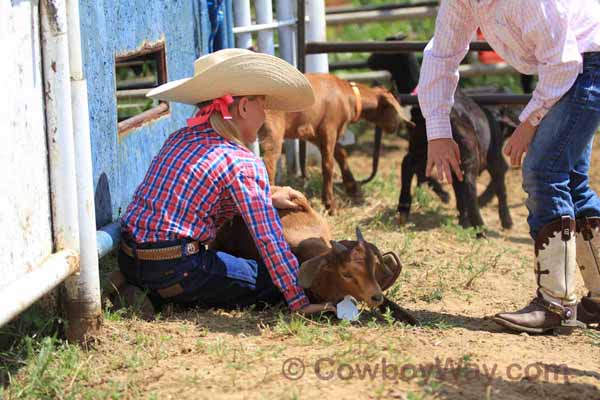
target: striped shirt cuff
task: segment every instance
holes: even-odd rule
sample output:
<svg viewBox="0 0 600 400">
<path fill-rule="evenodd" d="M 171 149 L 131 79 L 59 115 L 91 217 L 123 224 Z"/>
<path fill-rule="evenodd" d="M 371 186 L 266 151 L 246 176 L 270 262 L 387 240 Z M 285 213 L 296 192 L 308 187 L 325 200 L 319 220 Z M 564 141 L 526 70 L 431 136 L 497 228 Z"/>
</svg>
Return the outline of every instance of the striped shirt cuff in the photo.
<svg viewBox="0 0 600 400">
<path fill-rule="evenodd" d="M 305 306 L 306 305 L 310 304 L 309 300 L 306 296 L 303 289 L 297 286 L 293 286 L 283 293 L 283 295 L 289 307 L 292 311 L 296 311 Z"/>
<path fill-rule="evenodd" d="M 431 116 L 426 119 L 426 125 L 427 137 L 428 141 L 445 138 L 446 139 L 452 139 L 452 132 L 450 123 L 450 119 L 448 115 L 441 115 L 439 116 Z"/>
<path fill-rule="evenodd" d="M 545 116 L 550 109 L 545 108 L 543 102 L 536 99 L 532 98 L 520 115 L 518 119 L 522 122 L 528 121 L 532 126 L 538 126 L 541 121 Z"/>
</svg>

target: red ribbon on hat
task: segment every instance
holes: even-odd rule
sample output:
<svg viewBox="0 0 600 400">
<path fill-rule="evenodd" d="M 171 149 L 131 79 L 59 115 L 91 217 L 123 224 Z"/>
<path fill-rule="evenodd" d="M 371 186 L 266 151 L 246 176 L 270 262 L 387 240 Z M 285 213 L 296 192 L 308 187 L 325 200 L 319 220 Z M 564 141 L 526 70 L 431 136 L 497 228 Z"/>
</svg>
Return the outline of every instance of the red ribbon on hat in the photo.
<svg viewBox="0 0 600 400">
<path fill-rule="evenodd" d="M 229 95 L 225 95 L 221 97 L 214 99 L 209 105 L 202 108 L 197 112 L 193 118 L 187 119 L 187 123 L 188 127 L 191 127 L 207 122 L 213 112 L 218 111 L 220 112 L 224 119 L 229 120 L 233 118 L 229 113 L 228 106 L 234 102 L 233 96 Z"/>
</svg>

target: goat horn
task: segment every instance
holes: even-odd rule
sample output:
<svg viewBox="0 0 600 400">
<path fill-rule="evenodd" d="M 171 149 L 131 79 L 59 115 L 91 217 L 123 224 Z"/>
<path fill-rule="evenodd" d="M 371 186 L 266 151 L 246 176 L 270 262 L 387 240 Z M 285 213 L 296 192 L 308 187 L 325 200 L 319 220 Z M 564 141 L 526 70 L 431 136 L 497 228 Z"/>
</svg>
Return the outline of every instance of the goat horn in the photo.
<svg viewBox="0 0 600 400">
<path fill-rule="evenodd" d="M 357 225 L 356 229 L 356 233 L 357 239 L 359 242 L 364 242 L 365 240 L 359 227 Z"/>
</svg>

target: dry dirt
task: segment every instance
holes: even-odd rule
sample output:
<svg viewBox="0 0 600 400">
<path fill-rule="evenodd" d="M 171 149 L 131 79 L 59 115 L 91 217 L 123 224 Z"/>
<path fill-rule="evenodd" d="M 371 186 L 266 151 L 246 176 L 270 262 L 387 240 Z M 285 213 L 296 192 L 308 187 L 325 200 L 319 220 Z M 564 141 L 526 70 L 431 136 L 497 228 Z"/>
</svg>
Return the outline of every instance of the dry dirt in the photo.
<svg viewBox="0 0 600 400">
<path fill-rule="evenodd" d="M 488 228 L 487 239 L 476 239 L 474 232 L 456 227 L 456 213 L 452 205 L 443 205 L 428 190 L 422 191 L 409 224 L 403 227 L 397 225 L 394 218 L 399 184 L 399 166 L 407 145 L 401 138 L 386 138 L 382 163 L 377 180 L 365 188 L 366 198 L 363 204 L 351 204 L 337 187 L 336 194 L 342 206 L 338 216 L 328 218 L 336 238 L 350 238 L 357 224 L 361 226 L 365 237 L 384 250 L 396 250 L 402 258 L 405 270 L 389 295 L 417 315 L 423 326 L 413 327 L 396 324 L 374 312 L 364 311 L 359 322 L 349 324 L 325 317 L 310 319 L 290 315 L 283 307 L 265 311 L 164 310 L 158 321 L 145 322 L 133 317 L 114 317 L 107 320 L 92 349 L 86 353 L 86 373 L 65 384 L 65 388 L 102 393 L 113 389 L 122 398 L 191 399 L 311 399 L 600 399 L 600 330 L 579 330 L 570 335 L 527 335 L 507 332 L 485 318 L 497 312 L 517 309 L 527 303 L 535 293 L 531 242 L 526 223 L 525 195 L 521 188 L 520 170 L 510 170 L 507 179 L 510 209 L 516 226 L 504 232 L 499 225 L 496 202 L 482 211 Z M 369 174 L 369 145 L 351 155 L 351 164 L 359 178 Z M 321 208 L 315 181 L 306 184 L 305 190 L 315 194 L 312 200 L 315 207 Z M 591 181 L 600 189 L 600 172 L 594 169 Z M 593 165 L 599 165 L 600 151 L 595 151 Z M 485 172 L 480 190 L 487 181 Z M 585 292 L 579 279 L 580 293 Z"/>
</svg>

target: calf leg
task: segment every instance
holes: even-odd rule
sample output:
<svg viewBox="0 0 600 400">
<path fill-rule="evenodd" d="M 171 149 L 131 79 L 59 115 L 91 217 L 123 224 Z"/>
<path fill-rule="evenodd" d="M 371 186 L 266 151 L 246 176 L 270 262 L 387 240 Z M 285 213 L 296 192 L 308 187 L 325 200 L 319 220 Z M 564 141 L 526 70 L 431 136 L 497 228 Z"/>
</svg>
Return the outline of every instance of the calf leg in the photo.
<svg viewBox="0 0 600 400">
<path fill-rule="evenodd" d="M 383 314 L 389 309 L 394 320 L 412 325 L 418 325 L 418 320 L 405 309 L 397 305 L 396 303 L 384 296 L 384 300 L 382 304 L 378 308 Z"/>
<path fill-rule="evenodd" d="M 420 186 L 425 181 L 428 185 L 444 204 L 446 204 L 449 202 L 450 198 L 449 194 L 443 189 L 441 184 L 435 178 L 427 177 L 426 174 L 426 162 L 419 162 L 417 169 L 417 184 Z"/>
<path fill-rule="evenodd" d="M 481 215 L 477 197 L 476 185 L 476 181 L 477 175 L 473 173 L 467 173 L 464 178 L 465 184 L 465 207 L 467 211 L 469 218 L 470 225 L 474 227 L 480 227 L 484 225 L 484 223 Z"/>
<path fill-rule="evenodd" d="M 468 215 L 466 208 L 466 184 L 464 180 L 462 182 L 457 179 L 453 176 L 453 187 L 455 194 L 456 202 L 456 206 L 459 214 L 458 219 L 459 219 L 459 223 L 464 229 L 470 226 Z"/>
<path fill-rule="evenodd" d="M 401 169 L 401 187 L 398 205 L 397 208 L 399 223 L 404 224 L 407 222 L 412 201 L 411 188 L 412 179 L 415 172 L 413 155 L 409 151 L 403 159 Z"/>
<path fill-rule="evenodd" d="M 503 229 L 512 229 L 513 223 L 508 206 L 505 178 L 509 166 L 499 152 L 492 162 L 488 162 L 488 168 L 492 178 L 492 184 L 498 198 L 499 216 Z"/>
<path fill-rule="evenodd" d="M 343 147 L 337 142 L 334 149 L 334 156 L 339 166 L 342 173 L 342 177 L 345 189 L 348 194 L 357 197 L 361 195 L 360 190 L 358 185 L 351 171 L 347 162 L 347 153 Z"/>
<path fill-rule="evenodd" d="M 478 202 L 480 207 L 484 207 L 491 202 L 496 193 L 495 188 L 493 182 L 490 182 L 487 186 L 483 193 L 478 197 Z"/>
</svg>

